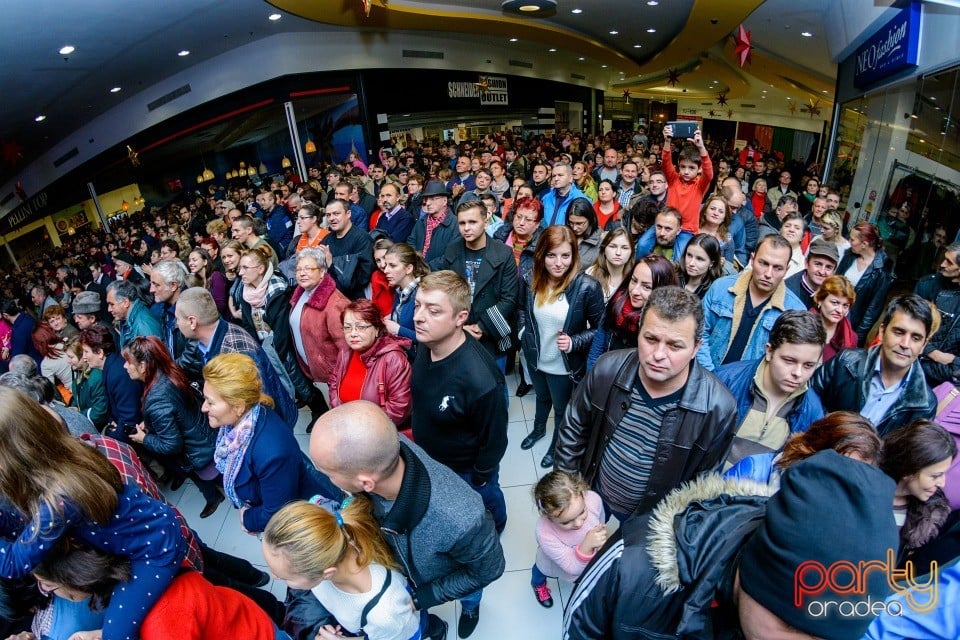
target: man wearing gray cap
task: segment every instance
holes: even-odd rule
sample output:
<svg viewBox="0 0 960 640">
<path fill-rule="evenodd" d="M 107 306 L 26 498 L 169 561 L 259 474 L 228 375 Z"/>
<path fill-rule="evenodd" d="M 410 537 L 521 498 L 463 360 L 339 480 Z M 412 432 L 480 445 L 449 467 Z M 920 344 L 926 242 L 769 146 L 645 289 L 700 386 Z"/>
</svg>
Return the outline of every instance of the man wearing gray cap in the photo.
<svg viewBox="0 0 960 640">
<path fill-rule="evenodd" d="M 785 286 L 798 297 L 807 310 L 814 306 L 813 295 L 822 284 L 825 279 L 833 274 L 839 261 L 839 252 L 836 244 L 817 237 L 810 245 L 807 253 L 805 270 L 797 273 L 784 280 Z"/>
</svg>

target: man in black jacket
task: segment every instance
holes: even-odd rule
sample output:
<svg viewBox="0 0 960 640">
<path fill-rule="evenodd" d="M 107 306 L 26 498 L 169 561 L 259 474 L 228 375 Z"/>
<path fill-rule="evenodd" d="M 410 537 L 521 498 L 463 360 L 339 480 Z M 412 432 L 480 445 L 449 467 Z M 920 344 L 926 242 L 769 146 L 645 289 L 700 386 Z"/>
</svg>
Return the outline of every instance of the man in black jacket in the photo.
<svg viewBox="0 0 960 640">
<path fill-rule="evenodd" d="M 704 471 L 716 470 L 728 453 L 738 421 L 735 399 L 719 380 L 695 360 L 703 327 L 703 311 L 699 297 L 678 287 L 665 287 L 652 291 L 641 315 L 638 348 L 604 353 L 577 388 L 562 422 L 555 455 L 557 470 L 579 473 L 602 496 L 606 508 L 622 522 L 632 514 L 646 513 L 670 491 Z"/>
<path fill-rule="evenodd" d="M 473 615 L 461 614 L 459 636 L 466 637 L 477 626 L 480 591 L 502 575 L 505 565 L 503 551 L 491 517 L 485 510 L 477 493 L 448 468 L 429 457 L 420 447 L 397 435 L 396 428 L 378 406 L 365 401 L 356 401 L 335 408 L 318 419 L 311 437 L 310 455 L 315 465 L 339 487 L 351 493 L 366 492 L 374 502 L 374 512 L 385 538 L 410 582 L 414 607 L 422 611 L 451 600 L 462 599 L 465 613 L 468 601 L 475 601 Z M 297 606 L 288 609 L 288 619 L 294 628 L 316 628 L 320 623 L 318 601 L 306 590 L 307 599 L 296 597 Z M 431 615 L 431 623 L 425 635 L 431 638 L 443 638 L 447 626 Z M 297 632 L 297 640 L 315 637 Z"/>
<path fill-rule="evenodd" d="M 363 297 L 364 290 L 369 283 L 374 268 L 371 243 L 368 233 L 352 223 L 352 213 L 348 202 L 340 199 L 335 199 L 328 202 L 325 208 L 326 220 L 331 232 L 321 242 L 321 247 L 327 254 L 327 263 L 331 265 L 330 274 L 337 283 L 337 287 L 344 295 L 353 300 Z"/>
<path fill-rule="evenodd" d="M 707 475 L 689 483 L 670 494 L 650 513 L 629 518 L 598 554 L 582 575 L 565 611 L 563 640 L 686 638 L 705 640 L 756 638 L 845 640 L 862 637 L 891 587 L 898 536 L 888 508 L 894 492 L 894 481 L 870 464 L 827 450 L 793 465 L 784 473 L 778 493 L 768 486 Z"/>
<path fill-rule="evenodd" d="M 960 321 L 960 243 L 952 243 L 945 248 L 943 259 L 940 264 L 938 273 L 928 275 L 918 281 L 914 292 L 937 307 L 942 317 L 940 329 L 933 335 L 925 347 L 920 360 L 929 385 L 935 387 L 946 381 L 952 381 L 960 378 Z"/>
<path fill-rule="evenodd" d="M 918 359 L 932 333 L 933 319 L 929 303 L 914 293 L 893 298 L 887 307 L 879 329 L 880 345 L 868 349 L 846 349 L 820 367 L 811 379 L 810 386 L 820 397 L 826 411 L 844 410 L 858 412 L 873 423 L 881 437 L 898 428 L 919 419 L 932 420 L 936 412 L 937 400 L 926 380 Z"/>
</svg>

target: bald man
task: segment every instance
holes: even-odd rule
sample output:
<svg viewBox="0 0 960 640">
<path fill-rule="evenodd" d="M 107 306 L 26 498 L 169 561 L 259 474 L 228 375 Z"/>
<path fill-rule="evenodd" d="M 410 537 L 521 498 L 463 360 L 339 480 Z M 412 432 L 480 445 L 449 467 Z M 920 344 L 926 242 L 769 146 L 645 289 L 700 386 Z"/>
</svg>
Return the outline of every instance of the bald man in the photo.
<svg viewBox="0 0 960 640">
<path fill-rule="evenodd" d="M 396 427 L 376 404 L 356 400 L 331 410 L 317 420 L 311 436 L 310 455 L 315 465 L 343 490 L 351 493 L 366 492 L 374 502 L 374 514 L 387 541 L 413 586 L 413 604 L 420 611 L 459 598 L 463 609 L 458 626 L 458 637 L 468 637 L 477 626 L 482 588 L 497 579 L 503 572 L 505 565 L 503 551 L 490 514 L 485 509 L 479 495 L 464 481 L 447 467 L 433 460 L 419 447 L 397 434 Z M 426 636 L 439 631 L 440 619 L 432 619 Z"/>
</svg>

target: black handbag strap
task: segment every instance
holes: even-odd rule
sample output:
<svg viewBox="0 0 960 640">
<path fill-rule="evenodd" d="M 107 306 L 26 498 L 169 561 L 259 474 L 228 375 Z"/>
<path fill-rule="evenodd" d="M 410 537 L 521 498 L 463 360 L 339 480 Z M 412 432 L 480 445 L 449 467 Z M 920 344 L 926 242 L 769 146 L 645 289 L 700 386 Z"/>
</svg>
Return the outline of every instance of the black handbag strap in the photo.
<svg viewBox="0 0 960 640">
<path fill-rule="evenodd" d="M 390 586 L 392 579 L 392 571 L 388 568 L 385 567 L 386 571 L 386 577 L 382 586 L 378 593 L 366 604 L 361 613 L 360 624 L 361 632 L 366 625 L 368 615 L 379 602 L 384 594 Z"/>
</svg>

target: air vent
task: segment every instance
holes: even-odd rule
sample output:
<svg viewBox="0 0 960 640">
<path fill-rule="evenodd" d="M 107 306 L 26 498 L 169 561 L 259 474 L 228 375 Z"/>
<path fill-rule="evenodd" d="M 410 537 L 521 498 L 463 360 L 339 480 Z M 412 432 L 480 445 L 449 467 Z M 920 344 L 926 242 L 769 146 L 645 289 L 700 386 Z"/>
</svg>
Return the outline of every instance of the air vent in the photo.
<svg viewBox="0 0 960 640">
<path fill-rule="evenodd" d="M 740 106 L 742 108 L 756 108 L 756 104 L 747 104 L 741 103 Z"/>
<path fill-rule="evenodd" d="M 76 146 L 69 151 L 58 158 L 53 162 L 54 167 L 59 167 L 66 162 L 71 159 L 77 156 L 79 152 Z"/>
<path fill-rule="evenodd" d="M 584 80 L 586 79 L 584 75 L 575 73 L 571 73 L 571 78 L 574 79 L 580 80 Z"/>
<path fill-rule="evenodd" d="M 151 102 L 147 105 L 148 111 L 152 111 L 163 106 L 176 99 L 191 92 L 191 86 L 186 84 L 163 96 Z"/>
<path fill-rule="evenodd" d="M 402 50 L 402 57 L 407 58 L 436 59 L 444 59 L 445 55 L 443 52 L 438 51 L 416 50 Z"/>
<path fill-rule="evenodd" d="M 701 106 L 712 106 L 713 104 L 713 102 L 701 102 Z"/>
<path fill-rule="evenodd" d="M 530 62 L 519 60 L 509 60 L 508 63 L 511 66 L 532 69 L 534 65 Z"/>
</svg>

